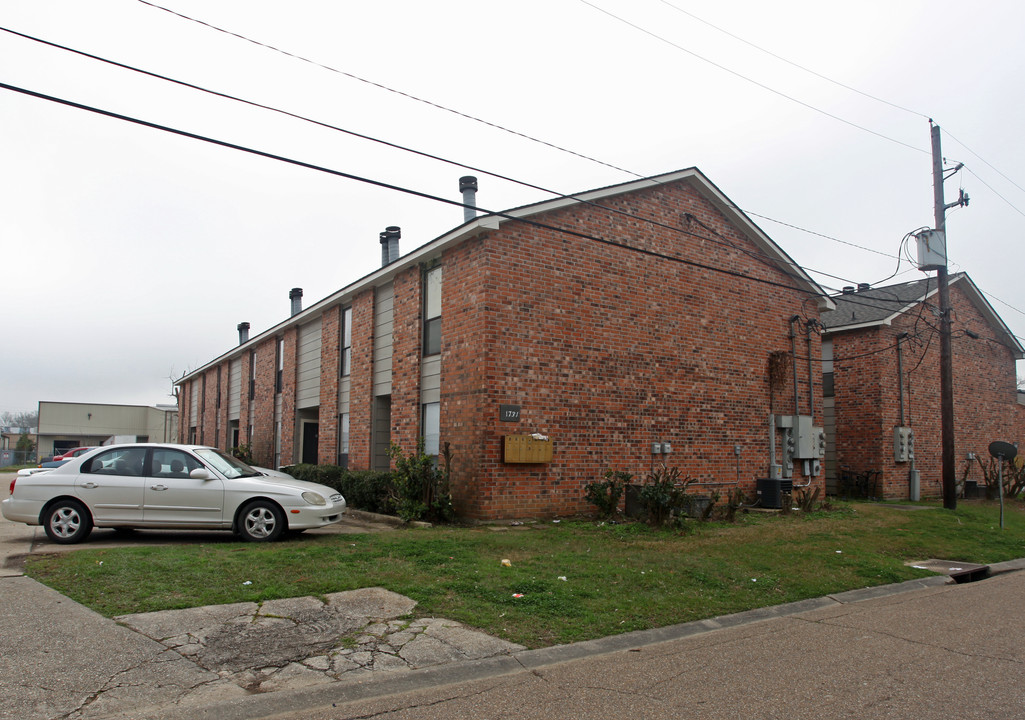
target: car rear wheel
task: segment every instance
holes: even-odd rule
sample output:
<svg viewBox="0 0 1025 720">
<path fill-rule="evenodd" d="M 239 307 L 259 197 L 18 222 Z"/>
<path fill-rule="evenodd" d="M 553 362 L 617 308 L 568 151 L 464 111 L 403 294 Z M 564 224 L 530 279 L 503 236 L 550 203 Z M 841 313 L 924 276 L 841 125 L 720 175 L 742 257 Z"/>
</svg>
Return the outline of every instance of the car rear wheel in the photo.
<svg viewBox="0 0 1025 720">
<path fill-rule="evenodd" d="M 278 538 L 286 529 L 286 520 L 283 512 L 276 504 L 263 500 L 256 500 L 245 505 L 240 513 L 236 531 L 244 540 L 252 542 L 269 542 Z"/>
<path fill-rule="evenodd" d="M 48 508 L 45 515 L 44 528 L 47 535 L 53 542 L 61 544 L 71 544 L 80 542 L 86 538 L 92 529 L 92 519 L 87 509 L 80 502 L 70 499 L 63 499 L 57 501 Z"/>
</svg>

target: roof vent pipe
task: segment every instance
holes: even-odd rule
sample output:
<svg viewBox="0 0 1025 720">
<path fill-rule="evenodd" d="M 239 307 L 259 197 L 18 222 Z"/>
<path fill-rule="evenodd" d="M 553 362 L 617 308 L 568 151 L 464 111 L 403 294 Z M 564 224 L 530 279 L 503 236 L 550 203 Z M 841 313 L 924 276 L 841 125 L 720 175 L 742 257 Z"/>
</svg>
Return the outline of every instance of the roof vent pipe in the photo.
<svg viewBox="0 0 1025 720">
<path fill-rule="evenodd" d="M 395 261 L 399 258 L 399 240 L 401 237 L 401 229 L 397 226 L 389 226 L 379 235 L 382 248 L 382 267 L 383 267 Z"/>
<path fill-rule="evenodd" d="M 855 286 L 844 286 L 842 289 L 842 293 L 846 295 L 849 294 L 854 294 L 855 290 Z"/>
<path fill-rule="evenodd" d="M 292 288 L 289 293 L 289 298 L 291 302 L 291 316 L 294 316 L 298 314 L 302 311 L 302 302 L 303 290 L 300 288 Z"/>
<path fill-rule="evenodd" d="M 861 292 L 866 291 L 871 289 L 871 285 L 868 283 L 859 283 L 858 286 L 858 292 Z"/>
<path fill-rule="evenodd" d="M 475 198 L 478 187 L 477 177 L 471 176 L 464 176 L 459 179 L 459 187 L 463 197 L 464 213 L 464 222 L 468 222 L 472 220 L 476 217 L 476 202 Z"/>
<path fill-rule="evenodd" d="M 240 322 L 237 326 L 239 337 L 239 345 L 244 345 L 249 339 L 250 322 Z"/>
</svg>

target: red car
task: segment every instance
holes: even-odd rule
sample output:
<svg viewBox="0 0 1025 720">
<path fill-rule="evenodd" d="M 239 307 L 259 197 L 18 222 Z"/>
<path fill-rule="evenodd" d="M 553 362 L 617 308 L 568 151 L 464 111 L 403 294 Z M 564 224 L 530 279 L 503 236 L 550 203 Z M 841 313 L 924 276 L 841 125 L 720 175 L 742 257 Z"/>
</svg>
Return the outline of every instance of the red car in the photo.
<svg viewBox="0 0 1025 720">
<path fill-rule="evenodd" d="M 96 448 L 94 447 L 79 447 L 70 450 L 61 455 L 54 455 L 48 463 L 57 463 L 57 465 L 49 464 L 41 464 L 40 467 L 56 467 L 60 464 L 91 450 Z"/>
</svg>

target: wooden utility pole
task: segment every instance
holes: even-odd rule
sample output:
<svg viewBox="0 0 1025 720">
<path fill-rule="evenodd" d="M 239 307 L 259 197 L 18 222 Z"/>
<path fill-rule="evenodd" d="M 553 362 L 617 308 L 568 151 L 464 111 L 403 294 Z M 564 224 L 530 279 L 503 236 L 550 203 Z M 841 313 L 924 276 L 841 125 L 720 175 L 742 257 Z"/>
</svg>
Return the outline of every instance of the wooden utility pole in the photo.
<svg viewBox="0 0 1025 720">
<path fill-rule="evenodd" d="M 954 421 L 951 333 L 951 312 L 946 255 L 944 182 L 940 132 L 940 127 L 930 120 L 932 148 L 935 229 L 944 234 L 944 254 L 943 263 L 937 270 L 940 310 L 940 366 L 942 487 L 944 508 L 954 510 L 957 505 L 955 474 Z"/>
</svg>

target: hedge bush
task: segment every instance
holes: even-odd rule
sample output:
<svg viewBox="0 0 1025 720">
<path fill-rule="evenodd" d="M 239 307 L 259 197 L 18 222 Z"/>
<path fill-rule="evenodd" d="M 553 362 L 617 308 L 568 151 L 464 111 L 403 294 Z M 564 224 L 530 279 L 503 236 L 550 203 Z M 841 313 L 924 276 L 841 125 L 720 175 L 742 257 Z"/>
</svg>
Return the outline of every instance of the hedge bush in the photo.
<svg viewBox="0 0 1025 720">
<path fill-rule="evenodd" d="M 287 473 L 300 480 L 322 484 L 340 492 L 345 498 L 348 505 L 356 509 L 385 514 L 395 514 L 393 474 L 387 471 L 351 470 L 332 465 L 297 464 L 282 469 Z"/>
</svg>

